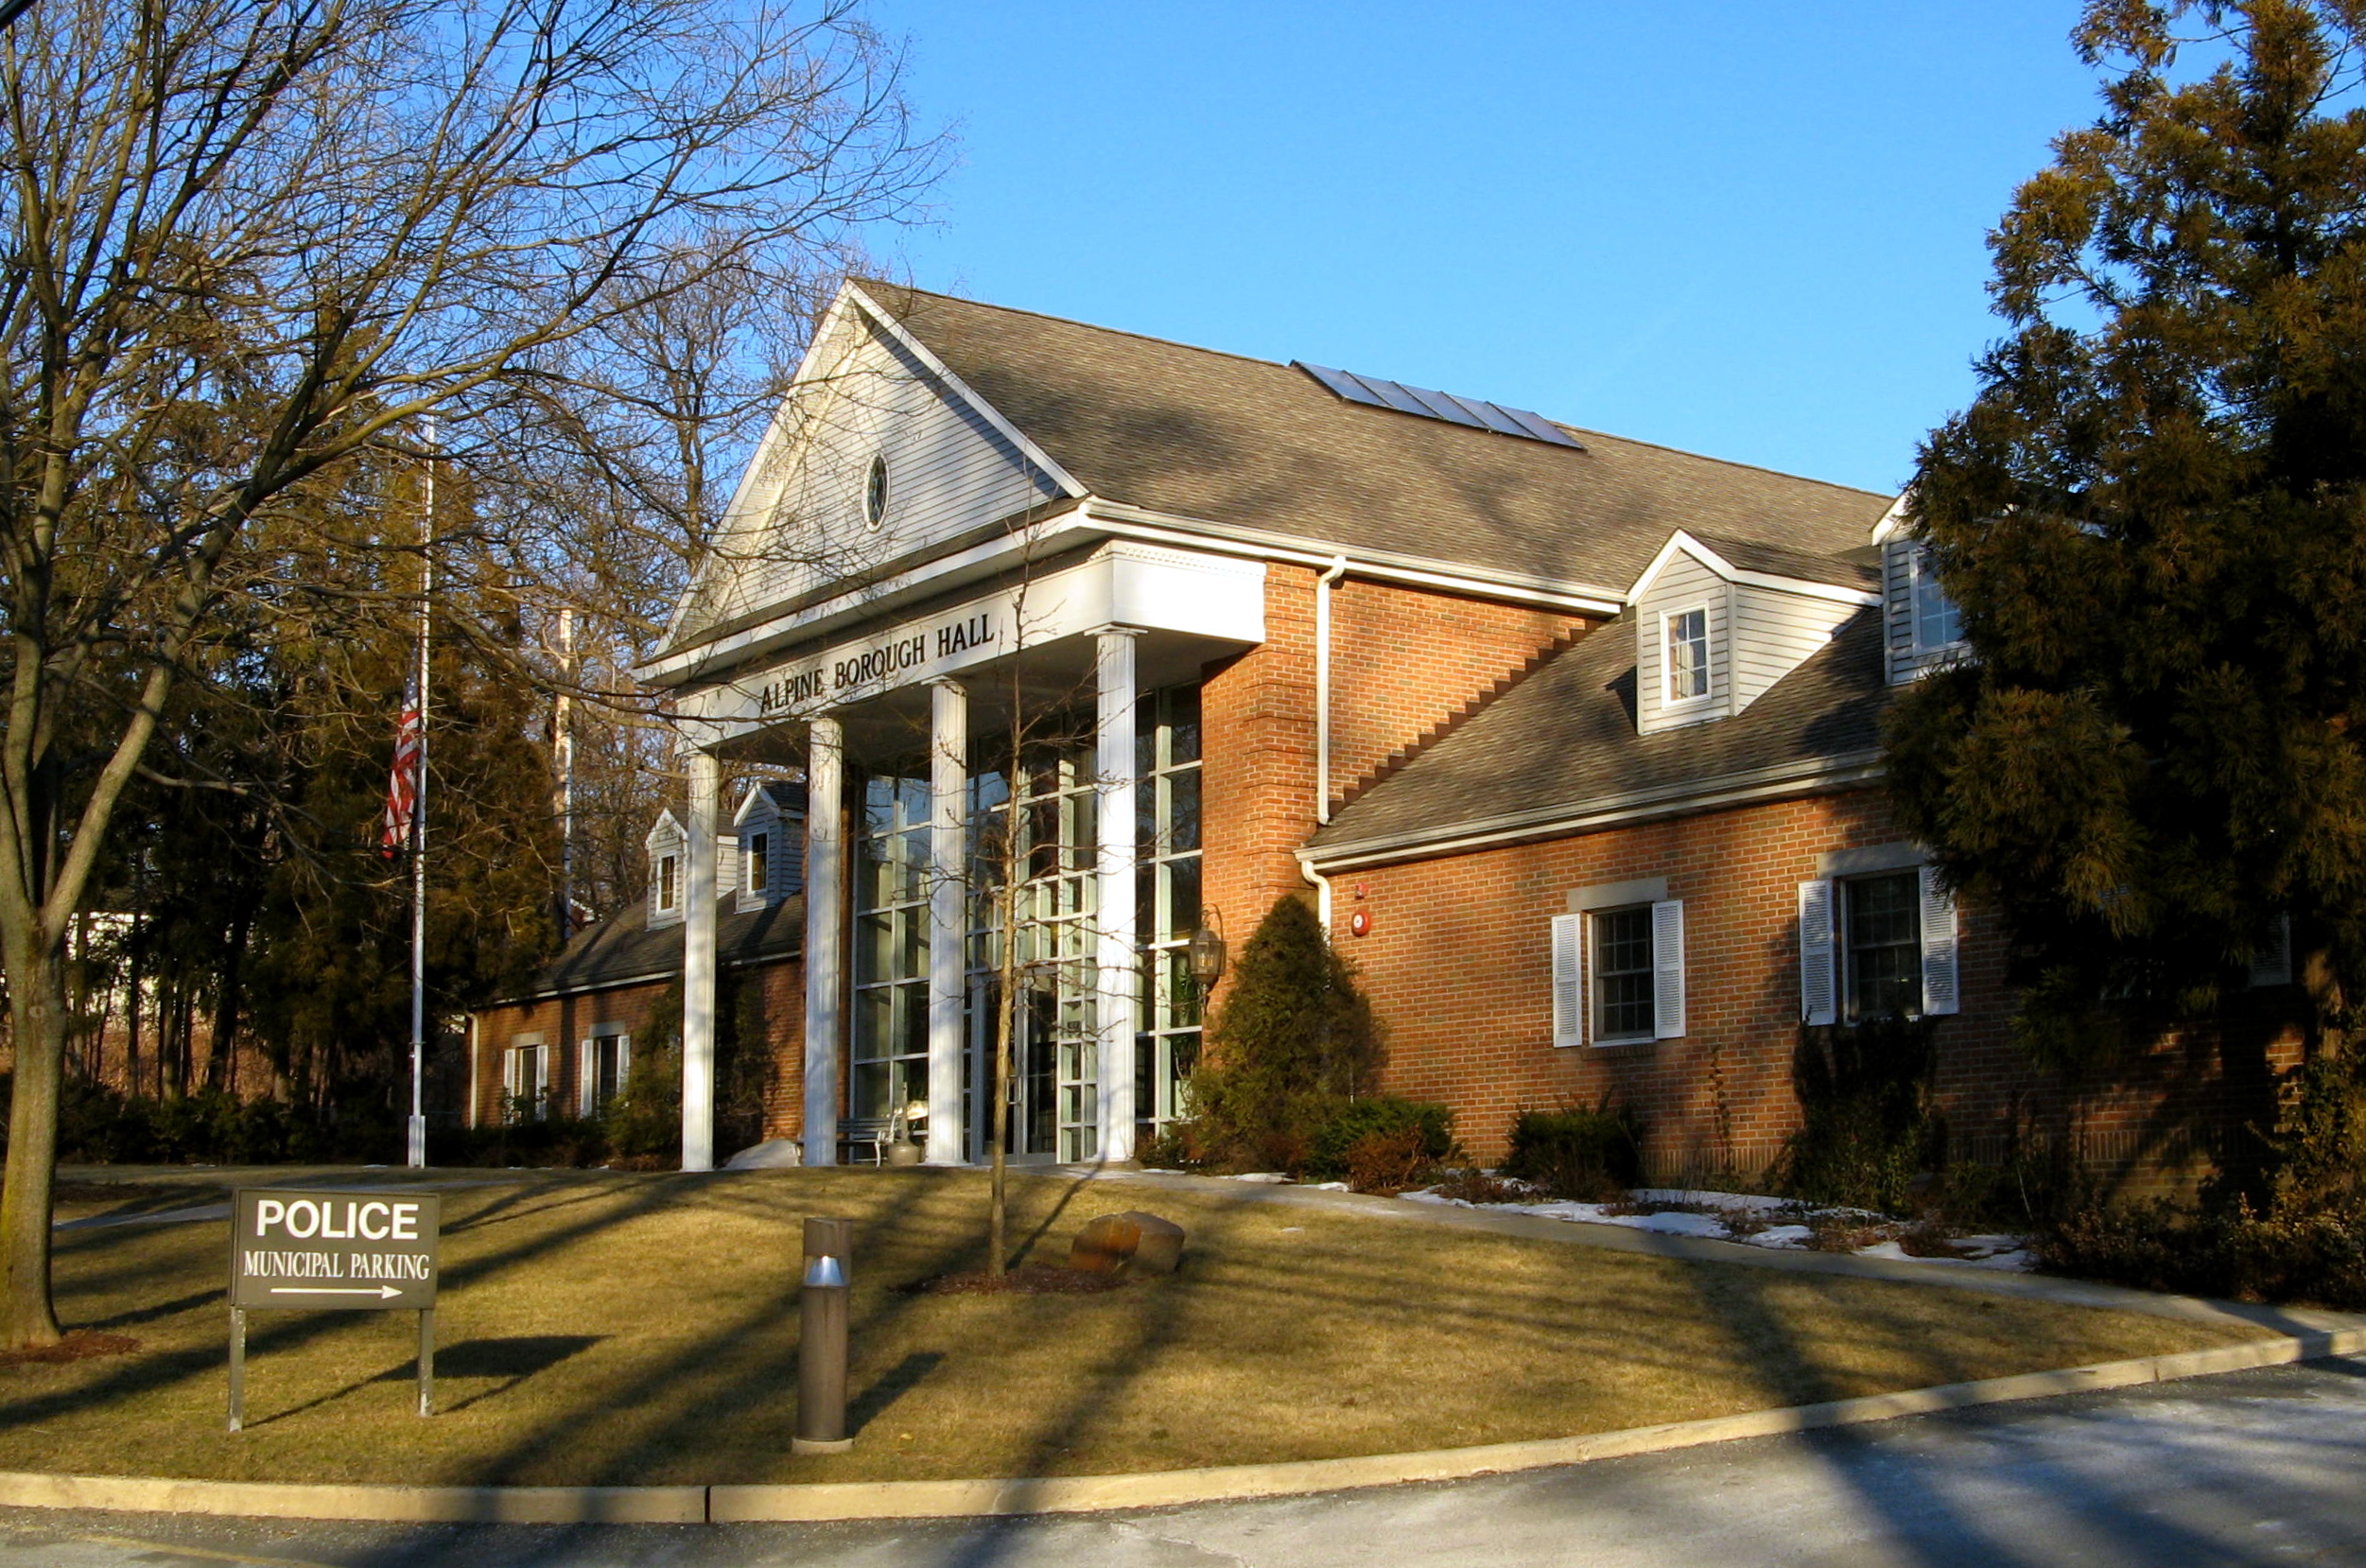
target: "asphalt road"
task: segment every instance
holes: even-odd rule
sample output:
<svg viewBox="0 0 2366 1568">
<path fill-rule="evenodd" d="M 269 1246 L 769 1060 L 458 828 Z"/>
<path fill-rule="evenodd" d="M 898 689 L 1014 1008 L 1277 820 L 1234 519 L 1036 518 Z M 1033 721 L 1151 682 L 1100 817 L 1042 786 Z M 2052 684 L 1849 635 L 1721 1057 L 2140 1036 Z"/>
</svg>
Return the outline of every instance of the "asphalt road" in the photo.
<svg viewBox="0 0 2366 1568">
<path fill-rule="evenodd" d="M 1479 1480 L 1291 1499 L 1073 1518 L 941 1524 L 732 1526 L 470 1527 L 297 1524 L 0 1509 L 0 1568 L 217 1568 L 217 1564 L 333 1565 L 337 1568 L 600 1568 L 619 1564 L 830 1565 L 834 1568 L 1366 1568 L 1401 1563 L 1435 1568 L 1743 1567 L 1750 1564 L 1965 1565 L 2366 1563 L 2366 1357 L 1955 1413 Z"/>
</svg>

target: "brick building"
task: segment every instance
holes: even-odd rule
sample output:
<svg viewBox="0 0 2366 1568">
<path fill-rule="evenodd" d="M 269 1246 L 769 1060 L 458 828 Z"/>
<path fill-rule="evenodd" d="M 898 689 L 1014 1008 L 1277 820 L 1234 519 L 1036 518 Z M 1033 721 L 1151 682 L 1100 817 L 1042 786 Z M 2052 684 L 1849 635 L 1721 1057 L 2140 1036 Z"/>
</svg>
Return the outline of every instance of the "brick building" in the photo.
<svg viewBox="0 0 2366 1568">
<path fill-rule="evenodd" d="M 1239 943 L 1279 897 L 1309 896 L 1366 977 L 1389 1034 L 1386 1087 L 1453 1105 L 1468 1146 L 1493 1156 L 1518 1108 L 1616 1095 L 1643 1115 L 1661 1167 L 1753 1169 L 1796 1122 L 1789 1071 L 1801 1026 L 1894 1012 L 1938 1017 L 1950 1121 L 1975 1141 L 2063 1106 L 2006 1038 L 2002 944 L 1977 913 L 1959 911 L 1889 824 L 1879 784 L 1878 717 L 1891 690 L 1956 649 L 1954 615 L 1894 527 L 1893 498 L 1629 442 L 1488 404 L 1304 364 L 1259 361 L 865 282 L 843 289 L 733 501 L 720 542 L 642 677 L 673 697 L 690 781 L 687 811 L 652 834 L 652 906 L 578 939 L 531 1002 L 478 1019 L 478 1113 L 525 1082 L 578 1099 L 609 1070 L 600 1033 L 679 981 L 687 1165 L 711 1163 L 718 973 L 760 969 L 774 1071 L 765 1129 L 826 1163 L 892 1121 L 913 1127 L 934 1163 L 981 1157 L 997 944 L 1007 920 L 1020 944 L 1014 1146 L 1025 1159 L 1121 1159 L 1174 1115 L 1204 1011 L 1185 946 L 1203 928 Z M 2257 1038 L 2165 1052 L 2159 1080 L 2085 1101 L 2092 1131 L 2155 1157 L 2236 1079 L 2256 1089 L 2288 1053 L 2264 1002 Z M 801 780 L 803 793 L 757 789 L 724 824 L 723 774 Z M 751 800 L 771 832 L 752 862 Z"/>
</svg>

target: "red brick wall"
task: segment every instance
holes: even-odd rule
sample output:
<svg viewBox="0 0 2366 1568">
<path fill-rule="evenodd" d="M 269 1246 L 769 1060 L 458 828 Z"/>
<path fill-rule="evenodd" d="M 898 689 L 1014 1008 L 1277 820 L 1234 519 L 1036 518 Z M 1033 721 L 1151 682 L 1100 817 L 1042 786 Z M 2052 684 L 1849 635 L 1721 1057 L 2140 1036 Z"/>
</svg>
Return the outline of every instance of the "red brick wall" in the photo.
<svg viewBox="0 0 2366 1568">
<path fill-rule="evenodd" d="M 1330 791 L 1334 803 L 1370 775 L 1377 766 L 1522 667 L 1534 655 L 1563 636 L 1588 628 L 1588 618 L 1558 612 L 1469 599 L 1347 577 L 1333 587 L 1331 606 L 1332 718 Z"/>
<path fill-rule="evenodd" d="M 1799 1122 L 1790 1071 L 1799 1037 L 1797 883 L 1814 878 L 1818 854 L 1898 840 L 1881 792 L 1858 790 L 1335 876 L 1338 941 L 1359 968 L 1387 1032 L 1386 1089 L 1454 1106 L 1460 1138 L 1484 1161 L 1500 1158 L 1518 1110 L 1610 1099 L 1641 1113 L 1650 1163 L 1660 1174 L 1760 1173 Z M 2017 1122 L 2045 1137 L 2079 1136 L 2090 1157 L 2149 1179 L 2174 1173 L 2196 1122 L 2238 1124 L 2253 1104 L 2273 1105 L 2273 1076 L 2296 1058 L 2266 992 L 2242 1043 L 2167 1042 L 2116 1087 L 2073 1098 L 2031 1065 L 2010 1035 L 2006 948 L 1997 922 L 1968 907 L 1959 914 L 1962 1014 L 1939 1021 L 1938 1102 L 1959 1151 L 1993 1159 Z M 1658 876 L 1686 906 L 1687 1036 L 1626 1047 L 1556 1049 L 1551 1033 L 1549 920 L 1577 887 Z M 1348 913 L 1361 907 L 1372 916 L 1369 935 L 1347 935 Z"/>
<path fill-rule="evenodd" d="M 478 1090 L 475 1118 L 483 1125 L 499 1116 L 506 1051 L 522 1035 L 539 1032 L 551 1052 L 549 1078 L 553 1108 L 571 1113 L 580 1103 L 579 1045 L 599 1023 L 618 1022 L 634 1037 L 636 1053 L 650 1035 L 653 1006 L 668 996 L 671 981 L 661 981 L 489 1009 L 477 1015 Z M 758 1037 L 768 1044 L 761 1092 L 765 1138 L 796 1138 L 802 1133 L 803 967 L 791 960 L 729 972 L 738 981 L 738 1023 L 742 1038 Z M 719 1148 L 719 1159 L 737 1151 Z"/>
<path fill-rule="evenodd" d="M 1283 894 L 1313 895 L 1294 854 L 1314 829 L 1315 721 L 1314 569 L 1272 563 L 1266 574 L 1266 641 L 1256 649 L 1206 668 L 1203 684 L 1205 897 L 1237 947 Z M 1349 579 L 1334 585 L 1332 602 L 1332 764 L 1328 787 L 1334 800 L 1393 752 L 1411 743 L 1558 637 L 1586 624 L 1582 618 Z"/>
</svg>

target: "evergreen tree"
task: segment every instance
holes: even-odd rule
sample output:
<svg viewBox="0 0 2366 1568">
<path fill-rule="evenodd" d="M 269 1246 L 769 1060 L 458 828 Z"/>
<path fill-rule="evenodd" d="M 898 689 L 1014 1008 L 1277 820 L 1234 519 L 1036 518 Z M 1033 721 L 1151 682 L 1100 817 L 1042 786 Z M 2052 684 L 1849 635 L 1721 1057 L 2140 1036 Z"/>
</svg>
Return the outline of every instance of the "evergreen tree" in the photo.
<svg viewBox="0 0 2366 1568">
<path fill-rule="evenodd" d="M 2102 1070 L 2171 1020 L 2207 1016 L 2247 980 L 2247 966 L 2288 915 L 2320 1046 L 2335 1049 L 2366 972 L 2366 9 L 2334 0 L 2092 1 L 2073 41 L 2103 79 L 2101 118 L 2056 140 L 2054 163 L 2022 187 L 1992 238 L 1994 301 L 2013 330 L 1981 359 L 1976 401 L 1925 441 L 1909 517 L 1959 608 L 1975 658 L 1924 679 L 1895 706 L 1889 735 L 1892 786 L 1905 828 L 1929 844 L 1951 880 L 2005 916 L 2020 955 L 2025 1034 L 2043 1060 L 2074 1072 Z M 2180 52 L 2207 49 L 2207 70 L 2181 69 Z"/>
<path fill-rule="evenodd" d="M 1313 910 L 1301 898 L 1284 895 L 1244 946 L 1224 1004 L 1210 1031 L 1207 1054 L 1189 1084 L 1193 1118 L 1188 1135 L 1195 1158 L 1271 1168 L 1295 1168 L 1304 1162 L 1313 1132 L 1342 1105 L 1365 1090 L 1378 1061 L 1378 1029 L 1368 1002 L 1356 985 L 1349 966 L 1331 947 Z"/>
</svg>

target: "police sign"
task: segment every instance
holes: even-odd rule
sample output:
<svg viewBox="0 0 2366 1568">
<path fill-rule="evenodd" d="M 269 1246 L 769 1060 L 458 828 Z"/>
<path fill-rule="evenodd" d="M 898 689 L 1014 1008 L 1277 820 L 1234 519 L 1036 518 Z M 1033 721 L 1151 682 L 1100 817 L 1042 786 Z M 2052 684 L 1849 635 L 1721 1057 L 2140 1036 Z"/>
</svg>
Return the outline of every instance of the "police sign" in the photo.
<svg viewBox="0 0 2366 1568">
<path fill-rule="evenodd" d="M 441 1196 L 430 1193 L 268 1190 L 242 1190 L 235 1194 L 230 1302 L 239 1308 L 425 1310 L 434 1307 L 437 1282 Z"/>
</svg>

